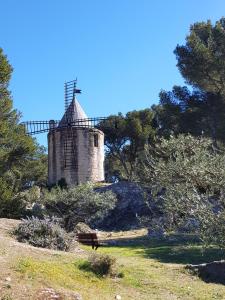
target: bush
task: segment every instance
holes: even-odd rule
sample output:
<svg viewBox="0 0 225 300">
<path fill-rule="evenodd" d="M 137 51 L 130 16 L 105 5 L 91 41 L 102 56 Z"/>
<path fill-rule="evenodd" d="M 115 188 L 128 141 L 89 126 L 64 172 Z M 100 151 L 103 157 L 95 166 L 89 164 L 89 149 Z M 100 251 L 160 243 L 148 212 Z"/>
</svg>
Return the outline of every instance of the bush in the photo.
<svg viewBox="0 0 225 300">
<path fill-rule="evenodd" d="M 76 225 L 80 222 L 93 225 L 94 223 L 103 219 L 107 214 L 110 210 L 114 208 L 116 200 L 116 196 L 112 192 L 108 192 L 100 193 L 94 191 L 93 185 L 89 184 L 83 184 L 67 189 L 54 188 L 50 192 L 46 192 L 44 198 L 44 203 L 48 212 L 51 216 L 55 216 L 62 219 L 62 223 L 64 227 L 68 231 L 73 231 Z"/>
<path fill-rule="evenodd" d="M 191 220 L 194 225 L 193 228 L 206 245 L 213 243 L 225 247 L 225 239 L 221 237 L 225 236 L 225 226 L 222 226 L 225 216 L 225 203 L 224 199 L 225 191 L 225 155 L 223 151 L 214 148 L 211 140 L 204 138 L 196 138 L 189 135 L 180 135 L 176 137 L 171 136 L 169 140 L 165 139 L 161 139 L 154 147 L 148 147 L 144 167 L 140 173 L 142 173 L 141 179 L 148 185 L 150 185 L 158 212 L 157 216 L 153 214 L 149 219 L 149 227 L 151 227 L 151 220 L 157 219 L 162 221 L 160 226 L 168 230 L 179 229 L 186 226 Z"/>
<path fill-rule="evenodd" d="M 91 271 L 97 275 L 102 277 L 105 276 L 115 276 L 116 274 L 115 268 L 116 260 L 115 258 L 108 255 L 104 255 L 94 253 L 89 256 L 88 261 L 87 261 L 81 265 L 81 269 L 88 270 L 86 271 Z"/>
<path fill-rule="evenodd" d="M 202 241 L 204 242 L 205 246 L 208 246 L 212 244 L 217 245 L 222 248 L 224 248 L 225 246 L 225 212 L 224 210 L 218 213 L 215 213 L 211 210 L 207 210 L 203 213 L 202 211 L 201 213 L 198 217 L 200 225 L 199 228 L 199 234 Z"/>
<path fill-rule="evenodd" d="M 34 218 L 29 218 L 25 220 L 14 230 L 14 234 L 15 234 L 19 242 L 27 242 L 32 245 L 36 247 L 40 247 L 58 250 L 68 251 L 71 245 L 72 241 L 72 237 L 63 229 L 55 222 L 51 220 L 46 218 L 42 220 L 32 217 Z"/>
<path fill-rule="evenodd" d="M 25 203 L 23 199 L 19 193 L 17 194 L 14 193 L 12 184 L 8 183 L 5 179 L 0 177 L 0 217 L 3 218 L 20 218 L 25 210 Z"/>
</svg>

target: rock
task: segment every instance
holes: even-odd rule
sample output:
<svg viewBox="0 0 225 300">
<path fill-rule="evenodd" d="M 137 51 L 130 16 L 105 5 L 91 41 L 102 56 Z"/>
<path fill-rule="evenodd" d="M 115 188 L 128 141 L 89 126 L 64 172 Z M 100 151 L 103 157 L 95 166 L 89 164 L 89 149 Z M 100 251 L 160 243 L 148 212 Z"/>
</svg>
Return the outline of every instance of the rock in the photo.
<svg viewBox="0 0 225 300">
<path fill-rule="evenodd" d="M 11 276 L 10 278 L 9 276 L 4 279 L 6 280 L 4 281 L 11 282 Z"/>
<path fill-rule="evenodd" d="M 65 291 L 59 292 L 56 291 L 52 288 L 45 288 L 41 290 L 37 293 L 37 295 L 36 300 L 73 300 L 83 300 L 82 296 L 79 293 L 75 292 L 69 292 Z"/>
<path fill-rule="evenodd" d="M 100 223 L 96 224 L 98 228 L 101 228 L 105 230 L 130 230 L 131 228 L 136 229 L 140 226 L 139 221 L 137 217 L 145 215 L 149 213 L 149 209 L 145 201 L 144 193 L 142 189 L 138 184 L 131 182 L 123 181 L 125 182 L 121 182 L 115 183 L 110 185 L 97 188 L 96 189 L 97 192 L 101 192 L 112 191 L 116 195 L 117 199 L 116 207 L 111 211 L 109 213 Z"/>
<path fill-rule="evenodd" d="M 117 300 L 121 300 L 123 298 L 119 295 L 116 295 L 115 298 Z"/>
<path fill-rule="evenodd" d="M 180 226 L 178 230 L 178 233 L 186 233 L 197 232 L 195 231 L 199 229 L 199 222 L 198 220 L 193 218 L 189 218 L 189 219 L 185 221 L 185 223 Z"/>
<path fill-rule="evenodd" d="M 79 233 L 91 233 L 95 231 L 92 229 L 86 224 L 82 222 L 79 222 L 75 227 L 73 232 L 76 234 Z"/>
<path fill-rule="evenodd" d="M 187 265 L 185 268 L 192 271 L 193 273 L 197 275 L 205 281 L 207 282 L 211 282 L 225 284 L 225 260 L 220 260 L 222 261 L 213 261 L 213 262 L 196 265 Z"/>
<path fill-rule="evenodd" d="M 37 297 L 36 300 L 54 300 L 52 299 L 57 300 L 55 299 L 59 300 L 63 300 L 65 299 L 63 295 L 55 291 L 54 289 L 50 288 L 45 288 L 41 290 L 37 293 Z"/>
<path fill-rule="evenodd" d="M 166 233 L 163 228 L 159 228 L 155 229 L 148 229 L 148 237 L 151 238 L 161 239 L 165 237 Z"/>
<path fill-rule="evenodd" d="M 73 296 L 73 298 L 71 299 L 76 300 L 83 300 L 83 299 L 80 294 L 76 293 L 74 293 Z"/>
<path fill-rule="evenodd" d="M 148 228 L 148 236 L 151 238 L 155 238 L 160 239 L 165 237 L 166 233 L 166 232 L 163 226 L 164 222 L 163 217 L 158 217 L 160 218 L 153 218 L 151 221 L 151 226 L 152 227 Z"/>
</svg>

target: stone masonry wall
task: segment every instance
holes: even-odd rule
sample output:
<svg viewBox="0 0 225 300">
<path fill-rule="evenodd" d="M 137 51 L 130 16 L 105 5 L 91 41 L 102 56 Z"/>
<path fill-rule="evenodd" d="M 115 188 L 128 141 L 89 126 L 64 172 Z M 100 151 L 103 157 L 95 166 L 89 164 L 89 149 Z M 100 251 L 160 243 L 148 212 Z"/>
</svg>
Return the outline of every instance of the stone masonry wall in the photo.
<svg viewBox="0 0 225 300">
<path fill-rule="evenodd" d="M 76 166 L 65 168 L 64 157 L 65 159 L 64 147 L 65 139 L 68 135 L 68 131 L 64 129 L 52 131 L 48 135 L 48 163 L 49 161 L 48 170 L 48 180 L 50 185 L 55 184 L 62 178 L 65 178 L 68 185 L 72 185 L 82 183 L 89 181 L 93 182 L 104 181 L 104 134 L 100 130 L 87 128 L 76 129 L 78 128 L 72 128 L 72 132 L 74 147 L 73 146 L 74 154 L 72 151 L 70 159 L 76 158 L 75 159 Z M 98 145 L 97 148 L 94 143 L 94 136 L 97 135 Z M 67 145 L 71 147 L 72 140 L 70 140 Z"/>
</svg>

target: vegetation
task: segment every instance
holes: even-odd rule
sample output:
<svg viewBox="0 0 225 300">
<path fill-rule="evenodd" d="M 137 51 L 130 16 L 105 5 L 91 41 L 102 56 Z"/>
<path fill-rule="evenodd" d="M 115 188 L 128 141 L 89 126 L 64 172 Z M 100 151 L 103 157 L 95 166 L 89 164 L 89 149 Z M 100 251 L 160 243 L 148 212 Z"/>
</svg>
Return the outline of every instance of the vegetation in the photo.
<svg viewBox="0 0 225 300">
<path fill-rule="evenodd" d="M 108 255 L 107 255 L 92 253 L 89 257 L 87 261 L 86 261 L 80 265 L 80 268 L 88 271 L 92 271 L 94 273 L 99 276 L 114 276 L 116 275 L 115 268 L 116 259 L 115 258 Z"/>
<path fill-rule="evenodd" d="M 105 133 L 105 144 L 107 149 L 106 160 L 106 170 L 107 180 L 111 181 L 122 180 L 134 180 L 136 168 L 140 157 L 146 144 L 154 144 L 157 137 L 164 137 L 168 138 L 172 135 L 185 134 L 190 134 L 198 137 L 202 136 L 211 138 L 215 147 L 221 147 L 225 142 L 225 88 L 224 73 L 225 67 L 224 63 L 225 51 L 224 36 L 225 38 L 225 18 L 222 18 L 213 25 L 210 21 L 197 23 L 191 25 L 190 32 L 186 38 L 186 44 L 177 46 L 174 52 L 177 59 L 177 66 L 187 83 L 191 85 L 191 89 L 186 86 L 174 86 L 173 91 L 166 91 L 162 90 L 159 95 L 160 99 L 159 105 L 153 105 L 151 109 L 130 112 L 125 115 L 110 116 L 106 121 L 101 123 L 100 127 Z"/>
<path fill-rule="evenodd" d="M 149 214 L 144 221 L 149 229 L 168 233 L 163 239 L 152 239 L 142 236 L 123 236 L 118 238 L 119 233 L 109 233 L 117 246 L 100 247 L 96 256 L 87 246 L 82 246 L 84 251 L 77 250 L 67 253 L 29 247 L 23 244 L 17 243 L 3 230 L 11 220 L 0 220 L 1 241 L 0 245 L 1 263 L 0 298 L 5 299 L 35 299 L 37 290 L 45 286 L 50 286 L 61 291 L 77 291 L 86 299 L 107 299 L 112 299 L 118 294 L 124 299 L 152 299 L 224 299 L 225 287 L 203 281 L 184 270 L 183 264 L 197 264 L 225 258 L 225 123 L 225 17 L 213 24 L 209 21 L 192 24 L 184 45 L 177 45 L 175 52 L 178 68 L 189 86 L 174 86 L 172 91 L 161 90 L 159 104 L 147 109 L 109 117 L 98 125 L 105 132 L 106 158 L 106 176 L 108 181 L 113 182 L 120 180 L 135 180 L 144 185 L 151 194 L 151 199 L 146 198 L 149 208 Z M 62 180 L 59 186 L 46 191 L 47 158 L 44 148 L 39 146 L 34 139 L 26 135 L 20 121 L 20 113 L 13 108 L 12 97 L 8 87 L 13 69 L 0 48 L 0 217 L 18 218 L 28 215 L 28 206 L 34 203 L 39 204 L 41 208 L 36 212 L 30 208 L 29 214 L 36 214 L 40 219 L 34 217 L 23 220 L 14 231 L 18 241 L 38 247 L 68 251 L 73 243 L 71 233 L 80 221 L 95 227 L 116 205 L 116 196 L 109 192 L 101 193 L 95 191 L 95 186 L 88 184 L 67 188 Z M 5 283 L 8 274 L 12 274 L 13 285 Z M 121 272 L 117 274 L 115 262 Z M 13 226 L 20 221 L 13 220 Z"/>
<path fill-rule="evenodd" d="M 164 138 L 154 145 L 149 146 L 145 163 L 145 172 L 140 173 L 140 178 L 149 185 L 155 193 L 157 218 L 151 214 L 151 223 L 159 227 L 159 221 L 164 228 L 179 228 L 191 222 L 206 245 L 215 244 L 224 247 L 224 215 L 225 210 L 224 201 L 224 188 L 225 184 L 224 161 L 225 157 L 224 150 L 225 111 L 224 68 L 225 49 L 224 45 L 225 27 L 225 19 L 221 18 L 214 26 L 210 21 L 197 23 L 190 27 L 190 32 L 186 39 L 186 44 L 176 46 L 175 53 L 178 61 L 177 65 L 186 82 L 192 85 L 193 91 L 189 91 L 187 87 L 179 87 L 175 86 L 171 92 L 161 91 L 160 96 L 160 105 L 154 108 L 159 127 L 157 133 Z M 178 135 L 182 133 L 191 135 Z M 205 136 L 211 139 L 203 138 Z"/>
<path fill-rule="evenodd" d="M 68 251 L 72 243 L 72 237 L 53 220 L 47 219 L 42 220 L 35 218 L 30 218 L 24 221 L 14 230 L 14 234 L 15 234 L 19 242 L 26 242 L 32 245 L 32 246 L 52 249 L 57 250 L 61 250 Z"/>
<path fill-rule="evenodd" d="M 183 264 L 190 263 L 194 264 L 224 258 L 224 253 L 219 249 L 215 247 L 202 252 L 202 247 L 196 242 L 188 238 L 180 238 L 177 236 L 173 236 L 170 241 L 166 240 L 162 241 L 157 240 L 151 241 L 142 237 L 129 240 L 121 241 L 117 246 L 103 247 L 97 251 L 104 255 L 108 254 L 116 258 L 119 269 L 124 273 L 124 277 L 115 279 L 108 276 L 102 277 L 92 272 L 88 272 L 84 269 L 79 267 L 87 260 L 84 256 L 79 257 L 77 254 L 69 256 L 62 255 L 58 256 L 53 256 L 47 255 L 44 259 L 42 254 L 38 257 L 30 257 L 24 256 L 15 261 L 15 268 L 20 278 L 20 285 L 26 282 L 32 282 L 32 286 L 37 286 L 39 282 L 45 282 L 47 286 L 50 286 L 56 289 L 74 290 L 80 293 L 84 299 L 90 299 L 90 293 L 93 300 L 101 298 L 107 300 L 113 298 L 117 294 L 121 295 L 122 299 L 149 299 L 150 294 L 152 299 L 179 298 L 189 300 L 196 299 L 200 300 L 223 299 L 225 291 L 224 286 L 207 283 L 192 275 L 183 269 Z M 89 252 L 89 247 L 83 247 Z"/>
<path fill-rule="evenodd" d="M 21 202 L 21 198 L 18 194 L 24 189 L 31 185 L 35 181 L 41 180 L 42 184 L 46 175 L 47 166 L 46 165 L 46 156 L 43 151 L 43 149 L 38 146 L 32 138 L 26 135 L 23 126 L 19 124 L 20 114 L 14 109 L 10 92 L 8 89 L 9 82 L 11 77 L 12 68 L 2 50 L 0 48 L 0 217 L 18 217 L 21 213 L 23 206 Z"/>
<path fill-rule="evenodd" d="M 202 136 L 212 138 L 215 146 L 219 143 L 224 143 L 225 120 L 225 109 L 224 100 L 220 97 L 218 97 L 214 94 L 197 89 L 191 91 L 186 87 L 175 86 L 172 91 L 160 91 L 160 105 L 154 107 L 155 117 L 157 118 L 159 127 L 157 132 L 159 136 L 163 136 L 169 138 L 170 134 L 176 135 L 181 133 L 194 135 L 195 137 Z"/>
<path fill-rule="evenodd" d="M 155 134 L 154 121 L 154 115 L 151 109 L 146 109 L 144 110 L 128 112 L 124 117 L 120 112 L 117 116 L 110 116 L 98 126 L 102 129 L 105 135 L 106 155 L 106 176 L 108 181 L 123 180 L 133 180 L 134 178 L 135 169 L 137 165 L 139 153 L 143 150 L 145 145 L 153 139 Z"/>
<path fill-rule="evenodd" d="M 32 187 L 28 192 L 24 192 L 22 196 L 24 203 L 37 203 L 27 214 L 34 216 L 23 221 L 14 232 L 19 242 L 27 242 L 34 246 L 68 251 L 72 242 L 72 237 L 68 232 L 73 231 L 74 235 L 80 228 L 84 229 L 89 228 L 86 224 L 93 226 L 102 220 L 115 205 L 116 201 L 116 196 L 111 192 L 96 192 L 91 184 L 86 184 L 66 189 L 62 189 L 58 187 L 54 188 L 49 191 L 45 190 L 44 194 L 40 195 L 38 188 Z"/>
<path fill-rule="evenodd" d="M 206 136 L 212 138 L 215 145 L 219 142 L 225 142 L 224 136 L 225 124 L 224 120 L 225 114 L 225 83 L 224 78 L 225 67 L 224 63 L 225 51 L 224 36 L 225 38 L 225 19 L 223 17 L 213 25 L 210 21 L 197 23 L 191 25 L 189 35 L 187 36 L 185 45 L 178 45 L 174 51 L 177 59 L 177 65 L 186 82 L 192 86 L 193 92 L 189 91 L 187 87 L 183 87 L 175 86 L 171 92 L 162 91 L 160 94 L 160 104 L 155 110 L 160 127 L 159 131 L 161 135 L 171 134 L 190 133 L 196 136 Z"/>
<path fill-rule="evenodd" d="M 176 138 L 171 136 L 169 140 L 163 138 L 153 147 L 148 147 L 146 154 L 146 160 L 144 164 L 145 170 L 142 181 L 151 186 L 154 197 L 158 210 L 154 209 L 155 216 L 151 215 L 152 223 L 157 218 L 161 217 L 161 226 L 168 230 L 182 228 L 191 221 L 194 226 L 195 232 L 200 234 L 201 239 L 207 244 L 213 243 L 225 247 L 224 239 L 220 237 L 225 235 L 224 227 L 220 225 L 224 222 L 225 205 L 224 200 L 225 174 L 224 168 L 225 158 L 224 153 L 214 149 L 212 141 L 204 138 L 195 138 L 189 135 L 181 135 Z M 152 226 L 150 221 L 149 227 Z"/>
<path fill-rule="evenodd" d="M 188 83 L 207 92 L 213 93 L 215 95 L 224 97 L 225 93 L 224 79 L 225 77 L 225 64 L 224 60 L 225 54 L 225 18 L 222 18 L 213 25 L 212 25 L 211 21 L 203 22 L 197 22 L 190 27 L 190 33 L 186 38 L 186 44 L 182 46 L 178 45 L 175 50 L 176 57 L 178 62 L 177 65 L 181 73 Z"/>
<path fill-rule="evenodd" d="M 93 225 L 97 222 L 99 222 L 107 215 L 108 211 L 114 207 L 116 202 L 116 196 L 111 192 L 105 192 L 99 193 L 95 191 L 92 185 L 88 183 L 89 184 L 80 185 L 67 189 L 63 189 L 57 188 L 53 189 L 49 192 L 46 192 L 43 200 L 47 210 L 47 213 L 62 220 L 62 224 L 64 228 L 68 231 L 73 231 L 76 225 L 80 222 Z"/>
<path fill-rule="evenodd" d="M 134 244 L 127 243 L 121 247 L 111 247 L 110 251 L 118 260 L 125 275 L 120 281 L 112 284 L 110 277 L 104 278 L 99 277 L 112 272 L 114 258 L 106 256 L 93 256 L 86 265 L 93 272 L 87 272 L 79 267 L 84 260 L 67 261 L 67 266 L 60 260 L 51 261 L 25 257 L 17 263 L 17 272 L 57 285 L 71 288 L 75 284 L 78 289 L 85 284 L 87 289 L 93 288 L 93 284 L 85 282 L 87 277 L 96 283 L 97 295 L 101 294 L 104 300 L 112 296 L 111 290 L 116 286 L 123 295 L 127 295 L 127 290 L 131 288 L 131 297 L 145 299 L 145 294 L 165 298 L 174 297 L 186 299 L 222 299 L 224 295 L 213 286 L 207 286 L 183 272 L 177 267 L 168 267 L 167 263 L 198 263 L 205 260 L 213 260 L 224 257 L 224 253 L 215 247 L 225 248 L 225 173 L 224 169 L 225 161 L 225 81 L 225 20 L 223 17 L 213 25 L 210 21 L 193 24 L 184 44 L 176 47 L 177 66 L 189 87 L 174 86 L 172 91 L 160 91 L 160 104 L 144 110 L 128 112 L 125 116 L 120 113 L 101 122 L 98 127 L 105 132 L 106 158 L 106 175 L 108 181 L 113 182 L 120 180 L 137 180 L 146 186 L 152 193 L 149 203 L 149 216 L 146 221 L 149 228 L 157 227 L 168 232 L 180 230 L 197 235 L 209 248 L 202 257 L 202 245 L 195 241 L 183 242 L 166 240 L 161 244 L 157 241 L 136 240 Z M 103 219 L 115 205 L 116 199 L 112 193 L 97 193 L 92 185 L 88 184 L 64 189 L 57 187 L 49 191 L 42 191 L 39 196 L 33 185 L 44 186 L 46 178 L 46 159 L 45 150 L 36 144 L 34 140 L 25 134 L 23 126 L 19 124 L 20 114 L 14 109 L 8 86 L 13 69 L 0 49 L 0 217 L 20 217 L 26 213 L 27 202 L 37 202 L 38 197 L 45 208 L 39 215 L 43 220 L 33 218 L 23 222 L 16 231 L 19 240 L 28 242 L 36 246 L 65 250 L 69 249 L 70 237 L 64 230 L 44 216 L 56 217 L 67 232 L 72 231 L 80 221 L 93 226 Z M 102 248 L 101 252 L 108 254 L 108 248 Z M 176 274 L 176 284 L 174 284 L 174 274 Z"/>
</svg>

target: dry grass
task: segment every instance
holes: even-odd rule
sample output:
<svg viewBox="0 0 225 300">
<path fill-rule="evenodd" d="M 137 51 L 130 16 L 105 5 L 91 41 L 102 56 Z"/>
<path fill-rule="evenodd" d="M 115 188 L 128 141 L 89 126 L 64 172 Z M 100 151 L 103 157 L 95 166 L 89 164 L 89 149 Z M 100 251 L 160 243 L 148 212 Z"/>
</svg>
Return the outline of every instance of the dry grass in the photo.
<svg viewBox="0 0 225 300">
<path fill-rule="evenodd" d="M 1 267 L 0 278 L 0 299 L 37 299 L 37 292 L 44 288 L 52 288 L 62 295 L 66 295 L 66 299 L 70 299 L 70 293 L 75 291 L 81 294 L 84 300 L 111 300 L 118 294 L 124 299 L 190 299 L 225 299 L 225 286 L 210 283 L 206 283 L 184 271 L 183 267 L 184 263 L 193 263 L 222 258 L 224 254 L 217 249 L 212 249 L 202 254 L 201 247 L 195 241 L 177 240 L 160 242 L 154 241 L 148 241 L 143 235 L 145 231 L 135 231 L 124 233 L 112 233 L 108 238 L 118 240 L 118 246 L 101 247 L 97 252 L 113 255 L 117 260 L 119 270 L 126 275 L 122 278 L 100 278 L 91 272 L 83 270 L 79 267 L 87 257 L 91 250 L 87 247 L 83 247 L 83 250 L 69 253 L 36 248 L 17 242 L 6 233 L 10 230 L 16 221 L 0 219 L 0 263 Z M 105 239 L 108 234 L 103 234 Z"/>
</svg>

